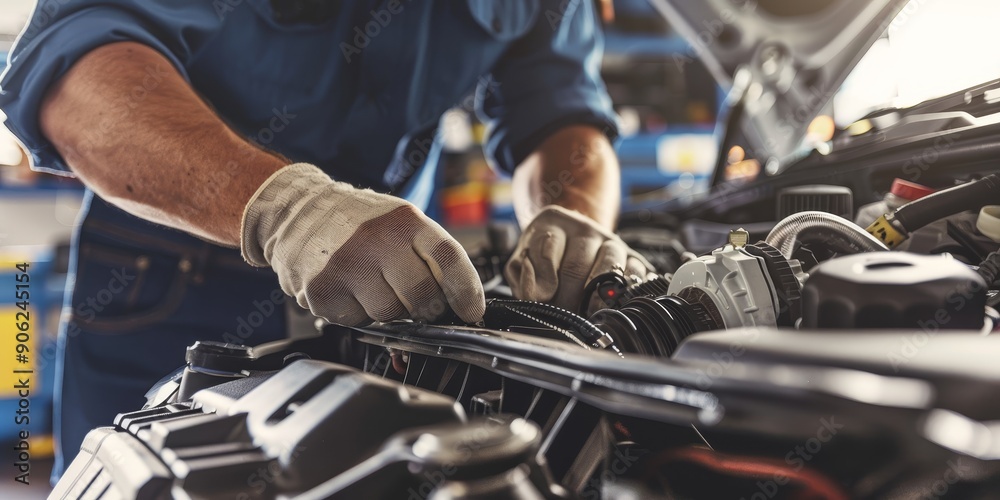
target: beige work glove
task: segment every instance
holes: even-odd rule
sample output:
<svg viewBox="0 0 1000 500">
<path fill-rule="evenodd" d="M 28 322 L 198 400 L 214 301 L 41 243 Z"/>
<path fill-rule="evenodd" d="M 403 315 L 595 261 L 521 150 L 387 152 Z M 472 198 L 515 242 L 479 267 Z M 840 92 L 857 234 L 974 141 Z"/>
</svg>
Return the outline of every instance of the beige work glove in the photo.
<svg viewBox="0 0 1000 500">
<path fill-rule="evenodd" d="M 480 321 L 485 311 L 484 292 L 478 275 L 465 251 L 446 231 L 411 204 L 398 198 L 334 181 L 320 169 L 312 165 L 301 163 L 287 166 L 275 173 L 258 189 L 245 208 L 241 228 L 241 249 L 243 257 L 252 265 L 262 267 L 270 265 L 278 277 L 282 289 L 315 315 L 334 323 L 351 325 L 405 318 L 432 320 L 446 312 L 449 306 L 462 320 L 472 323 Z"/>
<path fill-rule="evenodd" d="M 515 297 L 519 299 L 546 302 L 574 312 L 579 312 L 584 290 L 588 282 L 595 277 L 611 270 L 617 265 L 624 269 L 626 277 L 635 275 L 645 279 L 648 272 L 653 272 L 653 267 L 645 258 L 630 248 L 617 236 L 601 227 L 593 220 L 581 214 L 553 205 L 542 209 L 524 231 L 505 269 L 505 276 Z M 590 308 L 594 309 L 593 301 Z"/>
</svg>

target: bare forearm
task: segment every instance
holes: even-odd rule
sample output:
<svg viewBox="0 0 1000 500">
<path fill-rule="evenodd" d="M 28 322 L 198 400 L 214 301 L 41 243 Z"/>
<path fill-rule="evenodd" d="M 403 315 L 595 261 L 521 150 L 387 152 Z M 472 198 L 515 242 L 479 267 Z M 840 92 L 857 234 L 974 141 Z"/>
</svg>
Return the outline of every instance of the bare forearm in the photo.
<svg viewBox="0 0 1000 500">
<path fill-rule="evenodd" d="M 42 130 L 80 179 L 104 199 L 137 216 L 191 233 L 202 238 L 232 246 L 239 245 L 240 223 L 244 206 L 265 179 L 289 162 L 246 141 L 231 130 L 197 95 L 166 58 L 149 47 L 131 42 L 122 42 L 101 47 L 84 56 L 48 93 L 40 113 Z"/>
<path fill-rule="evenodd" d="M 515 210 L 520 224 L 525 227 L 543 207 L 550 205 L 558 205 L 581 213 L 591 218 L 606 228 L 612 229 L 617 218 L 620 199 L 620 174 L 618 161 L 611 144 L 603 133 L 595 128 L 587 126 L 572 126 L 563 129 L 549 137 L 515 172 L 513 180 Z"/>
</svg>

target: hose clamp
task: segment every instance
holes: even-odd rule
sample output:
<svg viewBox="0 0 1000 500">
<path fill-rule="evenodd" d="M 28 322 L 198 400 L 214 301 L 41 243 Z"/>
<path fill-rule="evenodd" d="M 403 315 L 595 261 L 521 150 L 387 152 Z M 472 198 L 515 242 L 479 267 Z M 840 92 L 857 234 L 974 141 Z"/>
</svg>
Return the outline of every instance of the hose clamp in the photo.
<svg viewBox="0 0 1000 500">
<path fill-rule="evenodd" d="M 894 219 L 890 213 L 882 216 L 865 229 L 865 230 L 883 243 L 891 250 L 906 240 L 908 236 L 905 230 Z"/>
</svg>

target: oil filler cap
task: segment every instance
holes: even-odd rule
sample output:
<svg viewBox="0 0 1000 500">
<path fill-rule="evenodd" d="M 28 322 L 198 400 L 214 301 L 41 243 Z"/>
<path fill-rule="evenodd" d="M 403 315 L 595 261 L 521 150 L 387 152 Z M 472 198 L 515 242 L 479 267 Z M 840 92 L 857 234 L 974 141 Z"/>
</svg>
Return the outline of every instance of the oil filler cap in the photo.
<svg viewBox="0 0 1000 500">
<path fill-rule="evenodd" d="M 996 242 L 1000 242 L 1000 205 L 991 205 L 982 208 L 976 222 L 976 227 L 980 233 Z"/>
<path fill-rule="evenodd" d="M 812 329 L 850 329 L 917 328 L 929 332 L 941 330 L 978 330 L 983 327 L 986 301 L 986 285 L 978 274 L 965 265 L 948 256 L 929 256 L 900 252 L 877 252 L 835 258 L 816 266 L 805 283 L 802 293 L 802 327 Z"/>
</svg>

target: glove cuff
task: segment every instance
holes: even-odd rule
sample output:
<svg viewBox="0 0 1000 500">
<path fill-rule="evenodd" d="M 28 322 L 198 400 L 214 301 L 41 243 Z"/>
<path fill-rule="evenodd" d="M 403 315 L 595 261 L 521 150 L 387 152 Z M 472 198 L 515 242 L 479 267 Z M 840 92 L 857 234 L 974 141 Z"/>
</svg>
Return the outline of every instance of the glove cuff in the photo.
<svg viewBox="0 0 1000 500">
<path fill-rule="evenodd" d="M 240 247 L 242 256 L 249 264 L 258 267 L 270 266 L 269 253 L 266 248 L 266 243 L 273 240 L 272 236 L 282 225 L 282 219 L 288 216 L 290 212 L 285 208 L 306 196 L 308 190 L 335 183 L 328 175 L 316 166 L 306 163 L 294 163 L 278 170 L 265 180 L 250 199 L 244 209 L 241 221 Z"/>
</svg>

